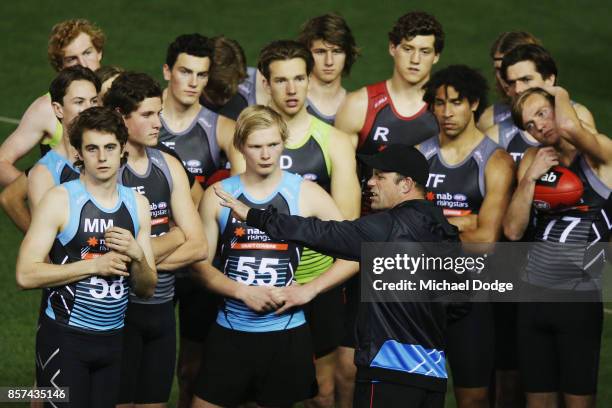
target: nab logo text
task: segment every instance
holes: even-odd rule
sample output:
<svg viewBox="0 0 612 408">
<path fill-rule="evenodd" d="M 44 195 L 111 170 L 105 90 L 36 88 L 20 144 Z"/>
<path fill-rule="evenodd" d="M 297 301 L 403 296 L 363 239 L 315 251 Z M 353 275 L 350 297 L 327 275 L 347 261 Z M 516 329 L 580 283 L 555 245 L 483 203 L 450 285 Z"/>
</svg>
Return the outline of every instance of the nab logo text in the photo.
<svg viewBox="0 0 612 408">
<path fill-rule="evenodd" d="M 85 218 L 84 228 L 84 232 L 88 232 L 101 233 L 105 232 L 108 229 L 113 227 L 113 219 L 93 219 Z"/>
<path fill-rule="evenodd" d="M 428 181 L 427 182 L 426 187 L 429 187 L 436 188 L 438 185 L 443 183 L 446 175 L 444 174 L 440 174 L 430 173 L 428 177 Z"/>
</svg>

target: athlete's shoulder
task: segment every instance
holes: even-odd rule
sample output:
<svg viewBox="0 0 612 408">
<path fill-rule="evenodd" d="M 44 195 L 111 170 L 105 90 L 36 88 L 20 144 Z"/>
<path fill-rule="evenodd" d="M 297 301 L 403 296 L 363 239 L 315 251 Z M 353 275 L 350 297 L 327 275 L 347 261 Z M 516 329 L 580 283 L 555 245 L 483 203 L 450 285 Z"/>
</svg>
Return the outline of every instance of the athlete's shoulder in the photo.
<svg viewBox="0 0 612 408">
<path fill-rule="evenodd" d="M 490 105 L 483 111 L 478 121 L 477 126 L 480 130 L 484 132 L 486 130 L 490 128 L 494 125 L 494 105 Z"/>
<path fill-rule="evenodd" d="M 499 134 L 500 128 L 499 124 L 494 124 L 482 132 L 495 143 L 500 145 L 500 139 Z"/>
<path fill-rule="evenodd" d="M 52 102 L 48 93 L 35 99 L 26 110 L 21 120 L 36 124 L 42 128 L 40 129 L 52 135 L 55 131 L 56 125 L 58 121 L 52 106 Z"/>
</svg>

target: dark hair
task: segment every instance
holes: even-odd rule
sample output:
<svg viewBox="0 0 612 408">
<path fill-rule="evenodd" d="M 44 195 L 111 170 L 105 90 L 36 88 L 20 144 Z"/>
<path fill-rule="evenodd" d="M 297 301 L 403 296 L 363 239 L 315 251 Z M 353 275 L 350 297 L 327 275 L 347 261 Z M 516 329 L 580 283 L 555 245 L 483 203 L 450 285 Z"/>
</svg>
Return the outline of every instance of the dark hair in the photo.
<svg viewBox="0 0 612 408">
<path fill-rule="evenodd" d="M 493 59 L 497 53 L 504 54 L 504 55 L 518 46 L 529 44 L 541 45 L 540 40 L 528 32 L 522 31 L 510 31 L 501 33 L 496 39 L 492 45 L 490 51 L 490 57 Z"/>
<path fill-rule="evenodd" d="M 232 97 L 237 93 L 238 85 L 247 78 L 247 74 L 246 57 L 243 49 L 237 41 L 227 38 L 221 35 L 211 39 L 214 49 L 213 62 L 209 74 L 208 82 L 204 90 L 206 97 L 214 104 L 220 106 L 225 104 Z"/>
<path fill-rule="evenodd" d="M 137 110 L 141 102 L 148 98 L 162 97 L 162 91 L 158 83 L 148 75 L 143 73 L 129 72 L 124 72 L 117 77 L 113 82 L 111 87 L 104 97 L 104 106 L 113 109 L 118 109 L 121 114 L 128 117 L 133 111 Z"/>
<path fill-rule="evenodd" d="M 68 128 L 68 134 L 71 145 L 79 151 L 81 151 L 83 140 L 84 131 L 91 130 L 115 135 L 120 145 L 123 146 L 126 144 L 128 137 L 128 131 L 120 114 L 106 107 L 92 107 L 80 113 L 72 122 Z"/>
<path fill-rule="evenodd" d="M 535 66 L 537 72 L 541 75 L 543 79 L 547 79 L 554 75 L 555 79 L 558 73 L 556 64 L 551 54 L 546 49 L 539 45 L 531 44 L 524 44 L 516 47 L 503 56 L 501 70 L 501 75 L 505 82 L 507 79 L 507 71 L 508 67 L 523 61 L 531 61 Z"/>
<path fill-rule="evenodd" d="M 96 25 L 85 19 L 71 19 L 59 23 L 53 26 L 48 43 L 48 59 L 55 71 L 60 71 L 64 65 L 64 48 L 72 42 L 79 34 L 84 33 L 90 37 L 92 44 L 98 52 L 102 52 L 105 42 L 105 37 L 103 31 Z"/>
<path fill-rule="evenodd" d="M 486 79 L 477 70 L 464 65 L 451 65 L 433 74 L 425 87 L 424 101 L 432 108 L 434 104 L 436 93 L 440 87 L 445 87 L 452 86 L 458 93 L 461 98 L 466 98 L 470 104 L 478 102 L 478 106 L 474 114 L 476 122 L 484 110 L 487 106 L 487 97 L 488 87 Z"/>
<path fill-rule="evenodd" d="M 126 71 L 122 68 L 114 65 L 106 65 L 102 66 L 95 71 L 95 75 L 99 78 L 101 85 L 109 79 L 122 73 Z"/>
<path fill-rule="evenodd" d="M 518 96 L 512 105 L 511 109 L 511 113 L 512 119 L 515 125 L 521 130 L 525 130 L 522 117 L 522 113 L 524 104 L 529 97 L 536 94 L 542 96 L 548 100 L 554 109 L 555 103 L 555 97 L 545 90 L 539 87 L 535 87 L 526 90 Z"/>
<path fill-rule="evenodd" d="M 416 36 L 420 35 L 424 36 L 431 35 L 435 35 L 434 48 L 436 54 L 441 53 L 444 47 L 444 41 L 445 37 L 443 29 L 441 25 L 434 16 L 425 12 L 409 12 L 398 19 L 392 29 L 388 34 L 389 40 L 395 46 L 399 45 L 403 39 L 410 40 Z"/>
<path fill-rule="evenodd" d="M 207 57 L 212 59 L 213 53 L 212 47 L 208 38 L 196 33 L 191 34 L 184 34 L 179 36 L 168 46 L 166 58 L 166 63 L 170 69 L 172 68 L 181 53 L 185 53 L 192 56 L 199 57 Z"/>
<path fill-rule="evenodd" d="M 352 33 L 344 18 L 337 14 L 331 13 L 315 17 L 307 21 L 302 27 L 298 39 L 307 49 L 311 49 L 313 41 L 321 40 L 339 47 L 343 50 L 346 56 L 345 62 L 343 70 L 343 75 L 348 75 L 354 62 L 360 54 L 360 50 L 357 46 Z"/>
<path fill-rule="evenodd" d="M 311 73 L 314 65 L 314 61 L 311 53 L 302 43 L 291 40 L 277 40 L 266 45 L 261 51 L 259 55 L 258 68 L 267 80 L 270 80 L 270 64 L 279 60 L 288 60 L 298 58 L 300 58 L 304 60 L 306 64 L 307 76 Z"/>
<path fill-rule="evenodd" d="M 51 83 L 49 90 L 52 102 L 56 102 L 63 105 L 63 99 L 69 87 L 72 82 L 82 80 L 91 82 L 94 86 L 96 90 L 96 94 L 100 92 L 101 86 L 100 82 L 96 75 L 89 69 L 81 66 L 73 66 L 62 70 L 61 70 Z"/>
</svg>

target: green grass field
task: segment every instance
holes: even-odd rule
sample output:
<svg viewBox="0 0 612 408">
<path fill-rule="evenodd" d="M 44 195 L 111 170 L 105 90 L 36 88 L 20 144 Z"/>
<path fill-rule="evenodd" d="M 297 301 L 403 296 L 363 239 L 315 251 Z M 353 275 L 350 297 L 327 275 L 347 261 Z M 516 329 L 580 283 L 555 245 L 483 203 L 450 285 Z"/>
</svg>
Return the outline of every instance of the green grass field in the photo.
<svg viewBox="0 0 612 408">
<path fill-rule="evenodd" d="M 107 34 L 104 62 L 151 74 L 161 80 L 161 70 L 167 44 L 180 33 L 199 32 L 209 36 L 223 34 L 240 42 L 245 49 L 250 65 L 255 65 L 258 50 L 270 40 L 295 37 L 299 27 L 307 18 L 332 11 L 341 12 L 352 28 L 363 55 L 345 84 L 349 90 L 388 77 L 391 72 L 391 62 L 387 52 L 387 32 L 398 17 L 409 10 L 421 9 L 433 13 L 442 23 L 446 32 L 446 45 L 437 68 L 453 63 L 462 63 L 479 68 L 489 79 L 493 89 L 493 78 L 488 55 L 490 45 L 499 32 L 518 29 L 533 32 L 555 56 L 560 70 L 559 83 L 568 88 L 573 99 L 587 106 L 595 117 L 598 129 L 608 135 L 612 134 L 612 102 L 609 96 L 610 89 L 609 68 L 612 64 L 612 55 L 608 52 L 612 29 L 609 19 L 608 3 L 602 1 L 579 3 L 565 0 L 554 2 L 514 1 L 496 2 L 477 0 L 468 2 L 448 1 L 427 2 L 401 1 L 299 1 L 295 0 L 262 2 L 240 0 L 175 2 L 158 0 L 142 1 L 108 0 L 104 2 L 63 1 L 49 2 L 26 0 L 0 3 L 0 59 L 0 84 L 0 117 L 19 118 L 32 100 L 46 92 L 54 73 L 47 62 L 46 53 L 47 36 L 53 24 L 67 18 L 85 17 L 99 24 Z M 40 295 L 38 291 L 22 292 L 17 289 L 14 278 L 15 260 L 21 236 L 3 213 L 0 217 L 0 291 L 2 302 L 0 313 L 0 386 L 29 386 L 34 379 L 34 332 Z M 612 406 L 612 317 L 609 312 L 606 316 L 600 368 L 599 406 Z M 15 125 L 0 121 L 0 142 L 14 129 Z M 22 170 L 36 160 L 38 152 L 33 152 L 18 163 Z M 447 406 L 455 406 L 450 393 Z M 176 399 L 176 386 L 173 391 L 171 407 Z"/>
</svg>

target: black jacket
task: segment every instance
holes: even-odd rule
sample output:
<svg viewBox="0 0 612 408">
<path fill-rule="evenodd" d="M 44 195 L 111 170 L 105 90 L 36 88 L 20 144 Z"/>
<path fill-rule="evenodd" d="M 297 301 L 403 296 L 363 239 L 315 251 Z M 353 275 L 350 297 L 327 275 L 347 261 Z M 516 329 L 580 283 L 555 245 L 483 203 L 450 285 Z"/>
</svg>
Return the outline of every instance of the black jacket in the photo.
<svg viewBox="0 0 612 408">
<path fill-rule="evenodd" d="M 443 336 L 447 320 L 447 305 L 440 303 L 426 303 L 405 302 L 401 303 L 361 303 L 357 325 L 357 345 L 355 362 L 358 367 L 358 379 L 390 381 L 445 392 L 447 376 L 445 365 L 444 344 Z M 458 229 L 447 222 L 440 208 L 425 200 L 408 200 L 389 210 L 368 215 L 353 221 L 322 221 L 317 219 L 279 214 L 272 208 L 249 211 L 247 224 L 264 230 L 272 237 L 294 241 L 324 253 L 343 259 L 360 260 L 361 242 L 459 242 Z"/>
</svg>

